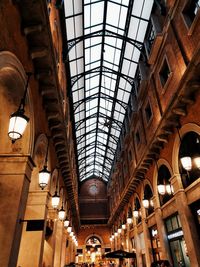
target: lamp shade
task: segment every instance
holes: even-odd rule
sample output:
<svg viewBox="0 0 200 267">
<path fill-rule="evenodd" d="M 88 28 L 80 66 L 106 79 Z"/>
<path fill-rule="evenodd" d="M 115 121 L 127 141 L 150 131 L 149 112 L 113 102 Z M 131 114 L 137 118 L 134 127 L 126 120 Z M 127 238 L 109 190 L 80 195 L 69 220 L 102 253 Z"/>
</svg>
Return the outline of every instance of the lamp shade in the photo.
<svg viewBox="0 0 200 267">
<path fill-rule="evenodd" d="M 190 171 L 192 168 L 192 162 L 191 157 L 187 156 L 186 157 L 182 157 L 180 160 L 182 165 L 185 170 Z"/>
<path fill-rule="evenodd" d="M 147 199 L 143 199 L 142 201 L 144 208 L 149 208 L 149 200 Z"/>
<path fill-rule="evenodd" d="M 122 229 L 126 230 L 124 229 L 126 229 L 126 224 L 124 224 L 126 223 L 122 224 Z"/>
<path fill-rule="evenodd" d="M 64 222 L 64 228 L 66 228 L 67 229 L 69 225 L 69 220 L 66 218 Z"/>
<path fill-rule="evenodd" d="M 197 168 L 200 169 L 200 156 L 196 156 L 195 158 L 194 156 L 194 162 Z"/>
<path fill-rule="evenodd" d="M 166 191 L 166 188 L 164 184 L 160 184 L 157 186 L 158 192 L 160 195 L 164 195 Z"/>
<path fill-rule="evenodd" d="M 54 195 L 52 197 L 52 207 L 55 209 L 58 207 L 60 199 L 59 195 L 57 194 L 57 190 Z"/>
<path fill-rule="evenodd" d="M 130 217 L 127 218 L 127 223 L 130 224 L 132 223 L 132 218 Z"/>
<path fill-rule="evenodd" d="M 50 177 L 50 173 L 47 169 L 47 166 L 43 166 L 45 167 L 39 172 L 39 185 L 42 189 L 43 190 L 47 185 Z"/>
<path fill-rule="evenodd" d="M 20 109 L 18 110 L 10 116 L 9 126 L 8 133 L 8 134 L 10 138 L 13 142 L 18 139 L 21 138 L 25 130 L 28 123 L 29 119 L 28 117 L 24 115 L 24 110 Z"/>
<path fill-rule="evenodd" d="M 133 210 L 133 214 L 134 218 L 138 218 L 139 216 L 139 211 L 137 210 Z"/>
<path fill-rule="evenodd" d="M 72 230 L 72 227 L 70 226 L 68 226 L 67 231 L 69 234 Z"/>
<path fill-rule="evenodd" d="M 166 190 L 167 194 L 171 195 L 172 193 L 172 188 L 170 184 L 167 184 L 166 186 Z"/>
<path fill-rule="evenodd" d="M 60 210 L 58 212 L 58 216 L 59 220 L 64 221 L 65 219 L 65 211 L 63 207 L 63 205 Z"/>
<path fill-rule="evenodd" d="M 121 228 L 118 228 L 118 232 L 119 234 L 123 231 L 122 230 Z"/>
</svg>

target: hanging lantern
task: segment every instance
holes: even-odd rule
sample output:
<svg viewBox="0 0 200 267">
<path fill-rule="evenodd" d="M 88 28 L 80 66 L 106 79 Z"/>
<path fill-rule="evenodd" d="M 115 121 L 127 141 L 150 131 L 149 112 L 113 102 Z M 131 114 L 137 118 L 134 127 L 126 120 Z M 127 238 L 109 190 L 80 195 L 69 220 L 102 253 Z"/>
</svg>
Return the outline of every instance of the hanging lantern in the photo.
<svg viewBox="0 0 200 267">
<path fill-rule="evenodd" d="M 132 223 L 132 218 L 130 217 L 127 218 L 127 223 L 130 224 Z"/>
<path fill-rule="evenodd" d="M 192 162 L 191 157 L 187 156 L 185 157 L 180 158 L 181 163 L 184 169 L 188 171 L 190 171 L 192 168 Z"/>
<path fill-rule="evenodd" d="M 69 220 L 66 218 L 64 222 L 64 228 L 67 229 L 69 225 Z"/>
<path fill-rule="evenodd" d="M 24 132 L 29 121 L 29 119 L 28 117 L 24 115 L 24 110 L 18 110 L 10 116 L 10 120 L 9 125 L 8 134 L 13 143 L 18 139 L 20 139 L 22 136 Z"/>
<path fill-rule="evenodd" d="M 170 195 L 172 194 L 172 188 L 170 184 L 167 184 L 166 187 L 166 193 Z"/>
<path fill-rule="evenodd" d="M 126 228 L 126 224 L 124 222 L 122 225 L 122 229 L 125 230 Z"/>
<path fill-rule="evenodd" d="M 194 159 L 194 162 L 197 168 L 200 169 L 200 156 L 196 156 Z"/>
<path fill-rule="evenodd" d="M 166 188 L 164 184 L 161 184 L 157 185 L 158 192 L 160 195 L 164 195 L 166 191 Z"/>
<path fill-rule="evenodd" d="M 57 193 L 57 191 L 55 191 L 55 193 L 52 197 L 52 207 L 55 209 L 58 207 L 60 199 L 60 197 Z"/>
<path fill-rule="evenodd" d="M 39 173 L 39 186 L 40 186 L 42 190 L 46 187 L 50 178 L 50 171 L 48 171 L 47 166 L 48 149 L 49 145 L 49 140 L 48 138 L 46 153 L 45 159 L 45 163 L 43 168 Z"/>
<path fill-rule="evenodd" d="M 123 231 L 122 230 L 121 228 L 118 228 L 118 232 L 119 234 Z"/>
<path fill-rule="evenodd" d="M 138 218 L 139 216 L 139 211 L 137 210 L 133 210 L 133 214 L 134 218 Z"/>
<path fill-rule="evenodd" d="M 47 166 L 43 166 L 45 167 L 39 172 L 39 186 L 40 186 L 42 190 L 46 187 L 50 178 L 50 173 L 47 169 Z"/>
<path fill-rule="evenodd" d="M 118 232 L 116 232 L 114 234 L 116 238 L 118 236 Z"/>
<path fill-rule="evenodd" d="M 60 210 L 58 212 L 58 216 L 59 220 L 64 221 L 65 219 L 65 211 L 63 207 L 63 205 Z"/>
<path fill-rule="evenodd" d="M 9 136 L 12 141 L 13 144 L 16 140 L 21 138 L 24 132 L 29 121 L 29 119 L 25 114 L 24 116 L 25 110 L 25 100 L 28 88 L 28 85 L 30 77 L 33 74 L 31 73 L 27 73 L 27 79 L 26 86 L 24 92 L 24 94 L 21 100 L 18 110 L 11 115 L 10 117 L 8 133 Z"/>
<path fill-rule="evenodd" d="M 72 229 L 72 227 L 70 226 L 68 226 L 67 231 L 69 233 L 71 233 Z"/>
<path fill-rule="evenodd" d="M 142 201 L 144 208 L 148 209 L 149 207 L 149 200 L 147 199 L 143 199 Z"/>
</svg>

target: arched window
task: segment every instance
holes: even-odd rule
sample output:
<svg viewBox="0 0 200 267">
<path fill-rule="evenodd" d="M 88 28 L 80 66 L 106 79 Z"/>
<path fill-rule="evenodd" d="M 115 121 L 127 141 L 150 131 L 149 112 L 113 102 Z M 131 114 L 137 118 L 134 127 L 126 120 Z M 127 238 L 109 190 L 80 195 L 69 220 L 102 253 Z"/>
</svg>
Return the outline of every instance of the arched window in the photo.
<svg viewBox="0 0 200 267">
<path fill-rule="evenodd" d="M 168 201 L 173 197 L 172 191 L 172 187 L 171 187 L 169 179 L 171 178 L 171 174 L 167 167 L 164 164 L 160 166 L 158 170 L 158 176 L 157 185 L 159 196 L 161 206 L 162 205 L 166 203 Z"/>
<path fill-rule="evenodd" d="M 179 170 L 181 175 L 182 181 L 184 188 L 185 188 L 195 181 L 197 179 L 200 177 L 200 135 L 195 132 L 192 131 L 187 133 L 181 138 L 181 143 L 179 151 Z"/>
<path fill-rule="evenodd" d="M 86 247 L 87 251 L 97 251 L 99 247 L 100 249 L 101 247 L 101 242 L 99 238 L 96 236 L 95 235 L 91 236 L 91 237 L 87 239 L 86 243 Z"/>
</svg>

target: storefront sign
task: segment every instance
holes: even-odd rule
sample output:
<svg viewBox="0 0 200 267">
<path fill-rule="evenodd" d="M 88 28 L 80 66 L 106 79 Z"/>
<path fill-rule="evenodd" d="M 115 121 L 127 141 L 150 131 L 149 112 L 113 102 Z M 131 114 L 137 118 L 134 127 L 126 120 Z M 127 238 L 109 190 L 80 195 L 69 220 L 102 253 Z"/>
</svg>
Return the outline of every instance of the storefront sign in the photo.
<svg viewBox="0 0 200 267">
<path fill-rule="evenodd" d="M 178 231 L 170 234 L 167 235 L 169 236 L 167 236 L 169 240 L 180 237 L 181 236 L 183 236 L 183 231 L 181 230 Z"/>
</svg>

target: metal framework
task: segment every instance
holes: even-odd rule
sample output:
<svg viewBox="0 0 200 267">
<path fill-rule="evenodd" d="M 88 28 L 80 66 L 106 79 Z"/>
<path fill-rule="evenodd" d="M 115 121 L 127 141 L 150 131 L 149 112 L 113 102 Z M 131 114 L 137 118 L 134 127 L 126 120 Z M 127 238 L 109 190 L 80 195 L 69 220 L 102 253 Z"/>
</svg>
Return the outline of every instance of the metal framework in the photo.
<svg viewBox="0 0 200 267">
<path fill-rule="evenodd" d="M 65 20 L 67 41 L 66 46 L 68 50 L 65 56 L 70 68 L 70 81 L 71 93 L 74 117 L 74 125 L 76 140 L 78 169 L 80 181 L 93 177 L 98 177 L 108 182 L 112 167 L 129 100 L 130 96 L 134 86 L 134 80 L 140 56 L 142 52 L 144 38 L 153 4 L 153 0 L 64 0 Z"/>
</svg>

